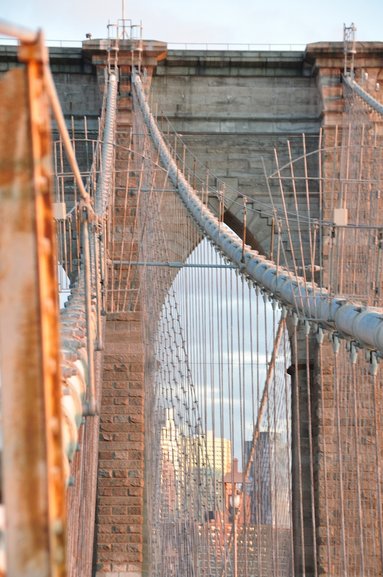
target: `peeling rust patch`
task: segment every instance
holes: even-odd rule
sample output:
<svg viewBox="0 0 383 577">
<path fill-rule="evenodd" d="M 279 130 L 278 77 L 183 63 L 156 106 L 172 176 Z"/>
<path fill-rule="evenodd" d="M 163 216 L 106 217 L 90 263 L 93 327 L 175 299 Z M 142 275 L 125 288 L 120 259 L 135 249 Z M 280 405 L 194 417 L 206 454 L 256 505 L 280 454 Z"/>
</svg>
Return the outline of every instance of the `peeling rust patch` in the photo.
<svg viewBox="0 0 383 577">
<path fill-rule="evenodd" d="M 2 224 L 0 231 L 0 341 L 4 443 L 4 494 L 7 517 L 7 566 L 9 574 L 30 577 L 65 577 L 65 489 L 61 440 L 61 379 L 59 357 L 58 316 L 54 229 L 51 205 L 50 119 L 47 99 L 44 93 L 44 71 L 41 61 L 33 59 L 41 52 L 39 46 L 30 46 L 24 53 L 28 62 L 26 67 L 10 71 L 0 81 L 0 214 Z"/>
</svg>

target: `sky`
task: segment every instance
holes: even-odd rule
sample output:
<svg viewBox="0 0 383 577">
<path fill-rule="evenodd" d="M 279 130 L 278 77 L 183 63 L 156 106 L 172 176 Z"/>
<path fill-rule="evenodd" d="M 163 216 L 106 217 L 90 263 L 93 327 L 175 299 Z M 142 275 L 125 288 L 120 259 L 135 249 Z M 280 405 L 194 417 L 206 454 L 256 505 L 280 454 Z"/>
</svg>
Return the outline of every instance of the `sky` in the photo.
<svg viewBox="0 0 383 577">
<path fill-rule="evenodd" d="M 114 23 L 124 14 L 136 24 L 143 24 L 143 38 L 158 40 L 170 43 L 210 43 L 281 44 L 298 45 L 321 41 L 341 41 L 343 37 L 343 24 L 350 25 L 353 21 L 357 28 L 357 40 L 364 41 L 383 40 L 383 0 L 318 0 L 314 2 L 307 0 L 167 0 L 156 1 L 149 0 L 0 0 L 0 18 L 31 29 L 42 28 L 47 40 L 84 40 L 86 33 L 91 33 L 94 38 L 107 38 L 107 22 Z"/>
</svg>

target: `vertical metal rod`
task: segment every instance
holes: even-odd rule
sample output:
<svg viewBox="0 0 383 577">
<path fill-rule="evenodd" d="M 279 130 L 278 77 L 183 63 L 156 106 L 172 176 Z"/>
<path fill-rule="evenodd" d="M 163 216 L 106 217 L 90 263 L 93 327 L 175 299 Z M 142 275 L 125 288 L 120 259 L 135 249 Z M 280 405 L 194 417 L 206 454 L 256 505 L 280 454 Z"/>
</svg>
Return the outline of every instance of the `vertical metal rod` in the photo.
<svg viewBox="0 0 383 577">
<path fill-rule="evenodd" d="M 334 254 L 336 243 L 336 227 L 337 226 L 333 225 L 330 232 L 329 255 L 329 266 L 328 281 L 328 285 L 329 297 L 333 295 L 336 291 L 335 280 L 335 268 L 334 261 L 335 257 Z"/>
<path fill-rule="evenodd" d="M 104 249 L 103 239 L 106 238 L 106 233 L 100 232 L 98 237 L 98 241 L 100 246 L 99 253 L 100 282 L 101 292 L 101 314 L 104 315 L 106 310 L 106 286 L 107 286 L 105 257 L 106 253 Z"/>
<path fill-rule="evenodd" d="M 288 139 L 287 145 L 289 161 L 292 186 L 296 216 L 297 224 L 297 229 L 299 241 L 299 248 L 303 275 L 306 281 L 305 260 L 303 246 L 299 207 L 297 193 L 295 170 L 291 149 L 290 141 Z M 306 201 L 308 196 L 308 189 L 307 168 L 306 157 L 304 161 L 305 171 Z M 302 135 L 303 141 L 303 146 L 304 156 L 306 155 L 305 142 L 304 135 Z M 309 215 L 309 205 L 307 209 Z M 310 236 L 310 226 L 308 226 Z"/>
<path fill-rule="evenodd" d="M 309 183 L 310 185 L 307 158 L 306 136 L 304 133 L 302 136 L 303 142 L 304 164 L 305 183 L 306 197 L 307 213 L 308 223 L 307 225 L 308 231 L 309 247 L 310 261 L 311 279 L 314 280 L 314 266 L 315 264 L 314 259 L 315 245 L 313 248 L 313 243 L 312 238 L 313 230 L 311 214 L 310 192 Z M 305 268 L 304 262 L 302 265 L 305 271 Z M 306 273 L 304 272 L 304 276 L 306 277 Z"/>
<path fill-rule="evenodd" d="M 123 31 L 122 38 L 125 39 L 125 2 L 126 1 L 122 0 L 121 1 L 122 7 L 121 5 L 122 10 L 121 11 L 122 15 Z"/>
<path fill-rule="evenodd" d="M 247 221 L 247 200 L 245 195 L 243 198 L 243 224 L 242 245 L 242 258 L 244 262 L 245 254 L 246 239 Z"/>
<path fill-rule="evenodd" d="M 60 249 L 62 249 L 62 262 L 60 262 L 65 270 L 65 271 L 68 276 L 68 245 L 69 247 L 69 252 L 71 251 L 71 247 L 69 245 L 66 232 L 66 220 L 59 221 L 57 225 L 61 230 L 60 241 Z M 65 287 L 68 288 L 70 287 Z M 71 241 L 71 237 L 70 238 Z"/>
<path fill-rule="evenodd" d="M 96 302 L 96 307 L 97 315 L 96 313 L 97 325 L 97 336 L 96 347 L 98 351 L 103 350 L 101 319 L 102 303 L 101 286 L 100 253 L 102 249 L 99 245 L 99 236 L 96 231 L 93 231 L 92 238 L 94 250 L 94 268 L 95 274 Z"/>
<path fill-rule="evenodd" d="M 76 184 L 79 189 L 81 197 L 86 201 L 90 201 L 89 196 L 85 189 L 71 143 L 65 120 L 63 114 L 51 72 L 47 64 L 44 69 L 44 81 L 45 87 L 49 96 L 49 99 L 53 114 L 57 123 L 60 134 L 66 153 L 68 160 L 73 172 Z"/>
<path fill-rule="evenodd" d="M 202 198 L 202 202 L 207 206 L 208 206 L 209 188 L 209 170 L 207 165 L 206 167 L 205 186 L 205 196 L 206 197 Z"/>
<path fill-rule="evenodd" d="M 69 277 L 69 273 L 73 273 L 73 261 L 72 246 L 69 246 L 69 250 L 68 269 L 67 273 Z M 73 230 L 72 227 L 72 216 L 70 215 L 67 220 L 68 224 L 68 235 L 69 239 L 72 239 Z"/>
<path fill-rule="evenodd" d="M 183 145 L 182 162 L 182 171 L 185 175 L 186 156 L 186 147 L 184 143 Z"/>
<path fill-rule="evenodd" d="M 383 231 L 381 228 L 378 232 L 378 238 L 377 243 L 378 245 L 377 249 L 376 270 L 375 281 L 373 306 L 380 306 L 381 286 L 381 282 L 382 260 L 383 236 Z"/>
<path fill-rule="evenodd" d="M 274 250 L 274 244 L 275 224 L 275 217 L 273 216 L 271 220 L 271 235 L 270 240 L 269 259 L 272 260 L 273 260 Z"/>
<path fill-rule="evenodd" d="M 319 215 L 318 219 L 321 224 L 324 220 L 323 211 L 323 181 L 322 177 L 323 173 L 322 158 L 322 144 L 323 130 L 321 126 L 319 134 L 318 152 L 318 164 L 319 198 Z M 320 278 L 319 284 L 322 288 L 324 286 L 323 281 L 323 248 L 324 250 L 323 241 L 323 227 L 320 223 L 319 230 L 319 256 Z"/>
<path fill-rule="evenodd" d="M 383 569 L 383 516 L 382 493 L 382 467 L 381 465 L 382 461 L 381 457 L 382 453 L 381 448 L 381 429 L 380 422 L 381 406 L 380 399 L 381 401 L 380 386 L 378 382 L 377 374 L 375 370 L 372 376 L 373 382 L 374 417 L 375 439 L 375 455 L 376 461 L 375 465 L 376 475 L 376 513 L 379 543 L 380 571 Z"/>
<path fill-rule="evenodd" d="M 174 153 L 174 157 L 173 157 L 175 162 L 177 163 L 177 135 L 178 134 L 174 133 L 174 147 L 173 149 Z"/>
<path fill-rule="evenodd" d="M 233 521 L 234 543 L 234 563 L 233 561 L 234 569 L 234 577 L 238 577 L 238 549 L 237 528 L 237 515 L 233 504 L 234 513 L 233 514 Z M 235 500 L 235 495 L 233 497 Z"/>
</svg>

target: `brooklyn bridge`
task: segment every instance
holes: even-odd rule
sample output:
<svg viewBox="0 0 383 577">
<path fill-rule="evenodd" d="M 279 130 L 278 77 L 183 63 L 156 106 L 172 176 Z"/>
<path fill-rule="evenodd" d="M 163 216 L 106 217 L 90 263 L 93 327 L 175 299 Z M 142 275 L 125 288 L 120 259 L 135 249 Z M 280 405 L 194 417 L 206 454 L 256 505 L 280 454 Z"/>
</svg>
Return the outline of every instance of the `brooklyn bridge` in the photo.
<svg viewBox="0 0 383 577">
<path fill-rule="evenodd" d="M 0 22 L 0 34 L 13 40 L 0 45 L 0 331 L 1 435 L 0 574 L 15 577 L 373 577 L 383 576 L 383 391 L 380 364 L 383 353 L 383 100 L 380 86 L 383 76 L 383 42 L 356 42 L 354 25 L 344 27 L 343 41 L 312 43 L 303 50 L 240 48 L 171 49 L 163 42 L 143 39 L 142 29 L 122 18 L 104 39 L 87 38 L 80 47 L 47 47 L 42 34 Z"/>
</svg>

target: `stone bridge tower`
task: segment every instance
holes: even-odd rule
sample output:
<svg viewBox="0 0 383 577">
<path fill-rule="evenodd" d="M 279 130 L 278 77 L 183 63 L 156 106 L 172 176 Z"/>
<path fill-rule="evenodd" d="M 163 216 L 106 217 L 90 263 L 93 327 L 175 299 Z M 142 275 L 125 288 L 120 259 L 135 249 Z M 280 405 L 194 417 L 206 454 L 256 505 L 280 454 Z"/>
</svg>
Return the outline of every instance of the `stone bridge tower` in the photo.
<svg viewBox="0 0 383 577">
<path fill-rule="evenodd" d="M 130 175 L 129 187 L 132 191 L 128 221 L 119 221 L 122 198 L 118 191 L 127 185 L 126 165 L 129 161 L 128 147 L 132 142 L 132 117 L 130 75 L 132 64 L 143 68 L 153 96 L 193 151 L 228 187 L 225 219 L 239 232 L 243 231 L 242 213 L 235 208 L 235 188 L 266 202 L 265 171 L 256 158 L 263 154 L 267 174 L 272 171 L 272 149 L 304 132 L 308 148 L 313 151 L 319 144 L 321 127 L 327 146 L 340 139 L 344 102 L 341 76 L 344 66 L 343 43 L 321 43 L 308 45 L 305 52 L 245 52 L 167 51 L 166 44 L 147 40 L 140 44 L 122 40 L 117 54 L 116 46 L 102 40 L 87 40 L 80 49 L 52 50 L 51 63 L 66 114 L 90 114 L 93 119 L 95 132 L 104 82 L 104 64 L 113 65 L 117 55 L 120 69 L 115 166 L 116 170 L 114 220 L 117 238 L 122 225 L 131 226 L 136 214 L 134 191 L 136 184 L 134 175 Z M 71 576 L 94 574 L 98 577 L 138 577 L 143 572 L 144 546 L 144 438 L 143 389 L 144 367 L 141 311 L 112 312 L 112 306 L 106 317 L 106 338 L 104 351 L 99 356 L 99 381 L 102 385 L 100 417 L 87 422 L 82 438 L 84 459 L 77 458 L 74 464 L 74 486 L 69 488 L 69 559 Z M 322 401 L 327 405 L 333 401 L 330 386 L 321 391 L 316 388 L 316 374 L 323 369 L 315 342 L 310 343 L 312 362 L 307 371 L 303 339 L 298 341 L 297 362 L 290 369 L 293 378 L 299 380 L 300 394 L 292 411 L 301 415 L 299 431 L 296 425 L 292 435 L 299 441 L 303 469 L 303 506 L 294 511 L 296 575 L 334 575 L 332 567 L 328 566 L 321 530 L 313 535 L 313 524 L 320 528 L 324 518 L 321 459 L 325 447 L 331 459 L 336 459 L 334 444 L 326 425 L 326 416 L 319 410 Z M 355 68 L 357 74 L 368 73 L 370 78 L 379 84 L 383 74 L 383 43 L 358 43 L 356 47 Z M 259 211 L 247 222 L 246 241 L 266 254 L 272 256 L 274 224 L 270 216 Z M 333 207 L 324 194 L 322 206 L 313 192 L 312 204 L 323 219 L 332 220 Z M 16 52 L 9 47 L 1 47 L 0 64 L 3 71 L 15 65 Z M 310 436 L 313 440 L 317 467 L 314 472 L 315 508 L 312 499 L 313 474 L 310 468 Z M 79 482 L 88 488 L 89 503 L 80 503 Z M 97 507 L 95 523 L 93 506 L 96 501 L 96 469 L 97 473 Z M 325 474 L 336 483 L 336 472 L 330 470 Z M 335 534 L 340 529 L 335 515 L 332 530 Z M 355 494 L 351 491 L 348 496 L 351 508 Z M 303 152 L 296 143 L 295 154 Z M 300 545 L 304 541 L 304 555 Z"/>
</svg>

